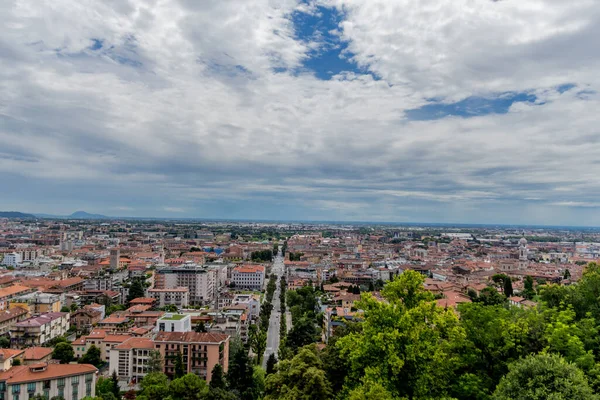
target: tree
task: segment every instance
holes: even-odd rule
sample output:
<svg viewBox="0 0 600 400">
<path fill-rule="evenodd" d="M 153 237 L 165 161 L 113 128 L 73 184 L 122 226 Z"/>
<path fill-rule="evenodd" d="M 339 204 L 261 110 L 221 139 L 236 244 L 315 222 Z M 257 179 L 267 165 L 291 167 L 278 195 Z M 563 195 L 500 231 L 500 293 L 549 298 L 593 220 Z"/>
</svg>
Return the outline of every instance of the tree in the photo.
<svg viewBox="0 0 600 400">
<path fill-rule="evenodd" d="M 10 339 L 5 336 L 1 336 L 0 339 L 0 348 L 9 348 L 10 346 Z"/>
<path fill-rule="evenodd" d="M 566 280 L 570 279 L 571 278 L 571 274 L 569 269 L 565 269 L 563 278 Z"/>
<path fill-rule="evenodd" d="M 184 376 L 185 374 L 185 369 L 184 367 L 182 354 L 179 351 L 175 357 L 175 363 L 174 374 L 175 378 L 180 378 Z"/>
<path fill-rule="evenodd" d="M 331 385 L 328 381 L 321 361 L 318 356 L 315 345 L 302 348 L 291 360 L 284 360 L 279 363 L 278 371 L 268 376 L 266 380 L 266 393 L 265 400 L 284 399 L 290 400 L 297 399 L 308 399 L 323 400 L 330 399 L 332 395 Z"/>
<path fill-rule="evenodd" d="M 145 296 L 145 292 L 144 281 L 142 278 L 137 278 L 132 280 L 132 282 L 128 292 L 127 301 L 128 305 L 133 299 L 144 297 Z"/>
<path fill-rule="evenodd" d="M 172 381 L 169 386 L 170 399 L 187 400 L 197 400 L 204 399 L 208 393 L 208 387 L 205 381 L 195 374 L 190 373 Z"/>
<path fill-rule="evenodd" d="M 207 332 L 207 330 L 204 322 L 202 321 L 201 321 L 194 327 L 194 331 L 199 333 L 203 333 Z"/>
<path fill-rule="evenodd" d="M 344 388 L 339 397 L 348 397 L 351 392 L 359 388 L 363 382 L 373 382 L 382 386 L 393 398 L 442 398 L 448 396 L 457 371 L 464 367 L 460 355 L 464 350 L 464 333 L 454 312 L 436 306 L 433 300 L 433 295 L 424 289 L 424 277 L 417 272 L 408 270 L 386 285 L 382 292 L 385 302 L 378 301 L 370 294 L 363 294 L 361 301 L 357 302 L 357 307 L 364 311 L 364 320 L 361 324 L 362 330 L 345 335 L 336 343 L 342 358 L 348 365 Z"/>
<path fill-rule="evenodd" d="M 256 356 L 257 360 L 257 364 L 260 364 L 264 353 L 266 349 L 267 333 L 266 329 L 258 329 L 256 325 L 251 325 L 249 331 L 249 342 L 253 352 Z M 265 327 L 269 327 L 266 323 Z"/>
<path fill-rule="evenodd" d="M 523 297 L 527 298 L 528 299 L 532 299 L 535 295 L 534 285 L 534 281 L 532 277 L 528 275 L 528 276 L 525 277 L 524 282 Z"/>
<path fill-rule="evenodd" d="M 266 374 L 269 375 L 275 372 L 275 368 L 277 363 L 276 355 L 273 353 L 272 352 L 267 360 L 266 367 Z"/>
<path fill-rule="evenodd" d="M 95 345 L 91 345 L 87 352 L 83 355 L 79 361 L 80 364 L 91 364 L 99 368 L 104 362 L 101 358 L 101 350 L 97 347 Z"/>
<path fill-rule="evenodd" d="M 21 359 L 16 358 L 12 360 L 12 366 L 17 366 L 21 365 Z"/>
<path fill-rule="evenodd" d="M 67 364 L 74 359 L 74 352 L 73 348 L 71 344 L 62 342 L 56 345 L 52 353 L 52 358 L 59 360 L 61 364 Z"/>
<path fill-rule="evenodd" d="M 510 373 L 503 377 L 494 393 L 494 400 L 516 400 L 569 399 L 590 400 L 599 398 L 592 391 L 583 372 L 574 365 L 567 362 L 560 356 L 552 354 L 541 354 L 529 356 L 510 365 Z"/>
<path fill-rule="evenodd" d="M 303 316 L 294 322 L 293 326 L 287 334 L 285 342 L 288 347 L 294 352 L 303 346 L 311 344 L 318 340 L 319 331 L 316 327 L 313 319 Z"/>
<path fill-rule="evenodd" d="M 118 377 L 115 369 L 113 372 L 111 376 L 112 387 L 112 391 L 113 395 L 117 398 L 120 398 L 120 390 Z"/>
<path fill-rule="evenodd" d="M 498 305 L 505 304 L 507 300 L 505 296 L 499 293 L 495 287 L 486 287 L 480 291 L 480 293 L 476 301 L 484 304 L 485 305 Z"/>
<path fill-rule="evenodd" d="M 139 400 L 162 400 L 166 399 L 170 395 L 169 388 L 169 383 L 168 379 L 165 374 L 153 372 L 146 375 L 140 384 L 141 390 L 139 394 L 136 399 Z"/>
<path fill-rule="evenodd" d="M 504 293 L 505 296 L 510 297 L 513 295 L 513 289 L 511 280 L 508 276 L 504 281 L 504 285 L 503 289 Z"/>
<path fill-rule="evenodd" d="M 246 349 L 240 348 L 234 353 L 233 358 L 230 362 L 229 369 L 226 377 L 230 390 L 235 391 L 242 400 L 252 400 L 257 399 L 260 393 L 254 378 L 253 362 L 249 358 Z"/>
<path fill-rule="evenodd" d="M 114 392 L 113 383 L 112 379 L 106 378 L 100 376 L 97 381 L 96 386 L 96 394 L 103 399 L 107 400 L 110 395 L 114 397 L 113 392 Z"/>
<path fill-rule="evenodd" d="M 163 372 L 163 360 L 160 352 L 156 350 L 152 350 L 149 352 L 148 367 L 147 365 L 148 371 L 148 373 L 159 373 Z"/>
<path fill-rule="evenodd" d="M 224 378 L 223 369 L 221 365 L 222 364 L 217 363 L 213 368 L 211 375 L 210 388 L 213 389 L 225 389 L 226 387 L 226 383 Z"/>
</svg>

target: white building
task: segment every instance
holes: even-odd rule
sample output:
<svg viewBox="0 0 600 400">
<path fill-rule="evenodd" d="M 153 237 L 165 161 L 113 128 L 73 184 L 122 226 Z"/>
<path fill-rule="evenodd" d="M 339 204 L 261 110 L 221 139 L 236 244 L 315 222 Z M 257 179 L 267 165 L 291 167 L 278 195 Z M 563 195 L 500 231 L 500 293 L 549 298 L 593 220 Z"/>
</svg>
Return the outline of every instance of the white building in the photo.
<svg viewBox="0 0 600 400">
<path fill-rule="evenodd" d="M 199 266 L 194 264 L 186 264 L 176 267 L 171 267 L 158 269 L 155 274 L 155 289 L 171 289 L 185 287 L 189 289 L 189 303 L 194 305 L 201 304 L 211 304 L 215 303 L 216 284 L 216 271 L 203 266 Z"/>
<path fill-rule="evenodd" d="M 235 284 L 236 288 L 243 288 L 253 290 L 262 290 L 264 284 L 265 274 L 265 267 L 258 265 L 245 265 L 234 268 L 232 272 L 232 280 Z"/>
<path fill-rule="evenodd" d="M 148 296 L 157 300 L 157 307 L 163 307 L 167 305 L 174 305 L 180 308 L 189 306 L 189 289 L 186 287 L 179 287 L 181 288 L 165 289 L 156 289 L 156 288 L 148 290 Z"/>
<path fill-rule="evenodd" d="M 7 253 L 4 255 L 3 264 L 8 266 L 15 267 L 22 263 L 22 259 L 20 254 L 18 253 L 12 252 L 14 253 Z"/>
<path fill-rule="evenodd" d="M 260 295 L 244 294 L 236 294 L 233 299 L 230 305 L 235 306 L 242 305 L 247 307 L 248 313 L 251 318 L 256 319 L 258 318 L 260 311 Z"/>
<path fill-rule="evenodd" d="M 192 331 L 191 316 L 182 314 L 167 313 L 157 320 L 156 327 L 156 331 L 161 332 L 188 332 Z"/>
</svg>

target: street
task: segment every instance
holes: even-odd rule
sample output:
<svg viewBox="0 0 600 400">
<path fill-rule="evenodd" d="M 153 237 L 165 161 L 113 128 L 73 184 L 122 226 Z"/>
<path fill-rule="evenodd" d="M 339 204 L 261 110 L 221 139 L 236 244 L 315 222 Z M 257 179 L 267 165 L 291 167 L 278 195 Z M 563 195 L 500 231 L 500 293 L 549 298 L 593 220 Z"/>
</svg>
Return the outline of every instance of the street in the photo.
<svg viewBox="0 0 600 400">
<path fill-rule="evenodd" d="M 284 272 L 284 267 L 283 258 L 280 251 L 274 260 L 271 272 L 277 276 L 277 284 L 273 299 L 273 309 L 270 317 L 267 335 L 267 345 L 263 359 L 263 367 L 266 367 L 266 363 L 270 355 L 273 353 L 277 356 L 280 340 L 279 333 L 280 335 L 280 279 Z"/>
</svg>

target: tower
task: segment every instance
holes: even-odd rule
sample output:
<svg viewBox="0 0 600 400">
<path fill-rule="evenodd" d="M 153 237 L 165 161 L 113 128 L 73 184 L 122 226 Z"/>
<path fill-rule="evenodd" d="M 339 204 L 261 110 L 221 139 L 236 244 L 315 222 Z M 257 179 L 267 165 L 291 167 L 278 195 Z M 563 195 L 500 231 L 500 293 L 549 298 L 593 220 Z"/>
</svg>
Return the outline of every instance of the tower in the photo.
<svg viewBox="0 0 600 400">
<path fill-rule="evenodd" d="M 119 265 L 120 257 L 120 250 L 121 249 L 117 248 L 115 249 L 111 249 L 110 252 L 110 268 L 114 270 L 118 269 Z"/>
<path fill-rule="evenodd" d="M 519 269 L 522 270 L 527 268 L 528 264 L 528 256 L 527 241 L 523 236 L 519 241 Z"/>
</svg>

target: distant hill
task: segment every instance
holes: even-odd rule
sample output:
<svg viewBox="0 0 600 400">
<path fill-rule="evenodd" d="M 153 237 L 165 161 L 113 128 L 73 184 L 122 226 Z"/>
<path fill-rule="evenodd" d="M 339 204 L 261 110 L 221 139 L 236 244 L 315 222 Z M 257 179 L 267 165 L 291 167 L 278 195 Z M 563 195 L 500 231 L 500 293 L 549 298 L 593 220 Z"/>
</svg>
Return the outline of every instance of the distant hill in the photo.
<svg viewBox="0 0 600 400">
<path fill-rule="evenodd" d="M 10 211 L 0 211 L 0 218 L 9 218 L 30 219 L 35 219 L 36 217 L 35 215 L 23 213 L 22 212 Z"/>
<path fill-rule="evenodd" d="M 68 218 L 79 219 L 108 219 L 109 217 L 99 214 L 91 214 L 84 211 L 77 211 L 66 217 Z"/>
</svg>

